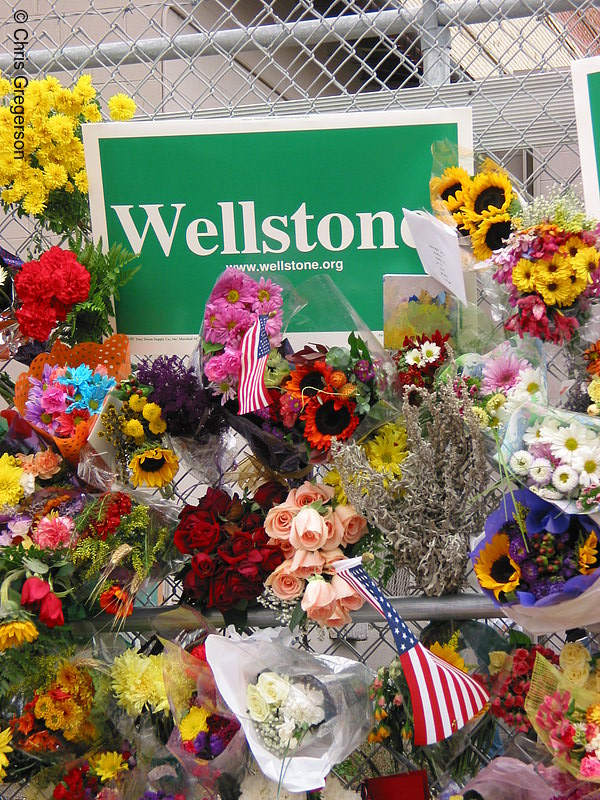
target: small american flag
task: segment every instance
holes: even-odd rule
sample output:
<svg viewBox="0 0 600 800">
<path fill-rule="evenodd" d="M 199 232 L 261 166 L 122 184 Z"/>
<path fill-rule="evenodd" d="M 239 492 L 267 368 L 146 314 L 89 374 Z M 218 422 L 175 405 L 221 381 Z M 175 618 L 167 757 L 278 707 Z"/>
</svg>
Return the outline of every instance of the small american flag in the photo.
<svg viewBox="0 0 600 800">
<path fill-rule="evenodd" d="M 268 315 L 259 315 L 253 324 L 244 335 L 241 345 L 241 369 L 238 393 L 240 415 L 253 412 L 268 406 L 271 401 L 264 384 L 264 375 L 267 359 L 271 349 L 266 329 Z"/>
<path fill-rule="evenodd" d="M 420 643 L 363 568 L 361 557 L 334 562 L 333 566 L 338 574 L 360 595 L 366 599 L 386 620 L 392 632 L 409 688 L 413 708 L 415 745 L 433 744 L 446 738 L 465 725 L 483 709 L 490 699 L 487 691 L 470 676 L 436 656 Z"/>
</svg>

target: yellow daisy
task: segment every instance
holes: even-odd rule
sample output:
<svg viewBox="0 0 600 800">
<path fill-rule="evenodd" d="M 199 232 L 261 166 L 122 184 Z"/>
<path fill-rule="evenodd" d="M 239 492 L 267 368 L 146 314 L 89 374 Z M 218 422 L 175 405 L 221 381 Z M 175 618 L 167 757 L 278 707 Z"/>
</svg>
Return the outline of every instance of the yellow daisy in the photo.
<svg viewBox="0 0 600 800">
<path fill-rule="evenodd" d="M 576 235 L 573 235 L 561 246 L 560 251 L 569 256 L 573 258 L 583 249 L 587 246 L 580 237 Z"/>
<path fill-rule="evenodd" d="M 10 764 L 6 754 L 13 751 L 13 749 L 10 745 L 12 734 L 10 728 L 3 730 L 5 731 L 0 730 L 0 781 L 3 780 L 6 775 L 6 767 Z"/>
<path fill-rule="evenodd" d="M 128 765 L 123 759 L 122 755 L 114 751 L 102 753 L 90 759 L 90 766 L 92 766 L 94 773 L 99 777 L 102 782 L 106 782 L 117 777 L 120 772 L 128 770 Z"/>
<path fill-rule="evenodd" d="M 138 413 L 142 411 L 147 401 L 146 397 L 142 395 L 132 394 L 128 401 L 129 406 L 134 412 Z"/>
<path fill-rule="evenodd" d="M 536 280 L 536 290 L 541 296 L 544 302 L 548 306 L 557 305 L 561 307 L 570 305 L 571 289 L 572 284 L 568 276 L 566 279 L 562 277 L 551 278 L 547 283 L 541 280 Z"/>
<path fill-rule="evenodd" d="M 142 410 L 142 415 L 147 421 L 152 422 L 160 419 L 161 413 L 161 407 L 157 404 L 153 402 L 150 402 L 145 404 Z"/>
<path fill-rule="evenodd" d="M 130 419 L 125 422 L 123 429 L 125 435 L 133 438 L 137 438 L 144 437 L 144 428 L 141 422 L 137 419 Z"/>
<path fill-rule="evenodd" d="M 521 292 L 533 292 L 535 289 L 535 263 L 528 259 L 521 258 L 514 267 L 512 273 L 512 281 L 514 286 Z"/>
<path fill-rule="evenodd" d="M 600 252 L 593 247 L 585 247 L 580 250 L 572 260 L 572 266 L 575 272 L 580 276 L 590 282 L 592 281 L 592 275 L 598 267 L 600 260 Z"/>
<path fill-rule="evenodd" d="M 150 421 L 149 426 L 150 432 L 156 435 L 166 432 L 167 425 L 164 420 L 159 418 L 159 419 Z"/>
<path fill-rule="evenodd" d="M 461 671 L 466 673 L 468 671 L 463 658 L 450 643 L 444 644 L 443 645 L 438 642 L 434 642 L 429 648 L 430 652 L 437 656 L 448 663 L 454 666 Z"/>
<path fill-rule="evenodd" d="M 383 430 L 367 443 L 365 451 L 370 464 L 377 472 L 382 473 L 391 478 L 401 478 L 401 473 L 400 463 L 409 455 L 406 448 L 406 433 L 403 429 L 403 435 L 397 433 L 386 426 L 387 430 Z"/>
</svg>

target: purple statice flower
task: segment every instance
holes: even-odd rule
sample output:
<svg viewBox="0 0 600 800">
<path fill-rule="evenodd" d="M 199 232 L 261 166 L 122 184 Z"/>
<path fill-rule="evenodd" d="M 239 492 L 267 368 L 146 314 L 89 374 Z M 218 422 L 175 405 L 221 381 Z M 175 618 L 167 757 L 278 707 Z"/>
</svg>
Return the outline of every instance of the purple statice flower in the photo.
<svg viewBox="0 0 600 800">
<path fill-rule="evenodd" d="M 205 758 L 209 758 L 208 751 L 209 753 L 209 734 L 205 731 L 200 731 L 194 740 L 194 750 L 197 756 Z"/>
<path fill-rule="evenodd" d="M 531 590 L 536 600 L 540 600 L 545 597 L 549 596 L 553 594 L 558 594 L 562 592 L 564 585 L 564 581 L 546 578 L 547 579 L 541 579 L 535 583 Z"/>
<path fill-rule="evenodd" d="M 523 539 L 520 535 L 510 539 L 509 546 L 509 555 L 516 564 L 522 565 L 527 561 L 528 555 Z"/>
<path fill-rule="evenodd" d="M 366 383 L 375 377 L 375 371 L 371 362 L 365 359 L 361 359 L 354 365 L 354 373 L 360 382 Z"/>
<path fill-rule="evenodd" d="M 162 416 L 166 423 L 168 432 L 173 435 L 194 435 L 206 414 L 208 403 L 207 393 L 199 382 L 192 367 L 187 367 L 182 359 L 176 356 L 160 356 L 154 360 L 146 359 L 138 366 L 137 377 L 139 383 L 153 387 L 152 400 L 162 408 Z"/>
<path fill-rule="evenodd" d="M 219 755 L 226 749 L 227 745 L 225 738 L 222 734 L 218 733 L 214 733 L 210 735 L 209 743 L 210 757 L 215 758 Z"/>
</svg>

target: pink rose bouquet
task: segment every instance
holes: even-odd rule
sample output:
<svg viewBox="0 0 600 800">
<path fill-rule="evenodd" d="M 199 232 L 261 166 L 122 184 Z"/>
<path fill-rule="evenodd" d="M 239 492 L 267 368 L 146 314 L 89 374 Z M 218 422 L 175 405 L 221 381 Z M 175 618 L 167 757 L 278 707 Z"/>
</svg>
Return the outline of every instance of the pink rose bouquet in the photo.
<svg viewBox="0 0 600 800">
<path fill-rule="evenodd" d="M 295 606 L 309 618 L 322 626 L 339 627 L 351 623 L 350 612 L 362 607 L 363 599 L 353 592 L 347 583 L 332 573 L 331 564 L 335 561 L 357 554 L 361 540 L 368 531 L 367 521 L 352 505 L 336 502 L 333 487 L 307 481 L 301 487 L 292 489 L 283 503 L 272 508 L 267 514 L 264 526 L 271 543 L 278 544 L 286 558 L 266 579 L 265 604 L 274 605 L 289 616 Z"/>
</svg>

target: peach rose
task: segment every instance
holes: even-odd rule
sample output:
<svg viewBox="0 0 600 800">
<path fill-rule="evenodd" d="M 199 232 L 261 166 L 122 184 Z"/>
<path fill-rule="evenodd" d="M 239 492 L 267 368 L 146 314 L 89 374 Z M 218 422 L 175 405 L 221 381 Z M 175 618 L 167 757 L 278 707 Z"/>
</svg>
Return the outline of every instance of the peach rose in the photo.
<svg viewBox="0 0 600 800">
<path fill-rule="evenodd" d="M 327 530 L 327 540 L 321 549 L 328 551 L 334 550 L 339 547 L 343 540 L 344 530 L 343 526 L 339 518 L 332 511 L 330 514 L 325 516 L 324 520 Z"/>
<path fill-rule="evenodd" d="M 344 559 L 347 557 L 339 547 L 331 550 L 324 549 L 323 554 L 325 558 L 325 562 L 326 566 L 327 566 L 336 561 Z"/>
<path fill-rule="evenodd" d="M 366 532 L 367 527 L 367 523 L 365 518 L 356 512 L 352 505 L 338 505 L 335 510 L 335 514 L 338 518 L 343 526 L 344 532 L 343 540 L 345 544 L 353 544 L 359 541 Z"/>
<path fill-rule="evenodd" d="M 309 551 L 300 549 L 294 552 L 291 565 L 290 570 L 294 575 L 300 578 L 307 578 L 315 574 L 320 574 L 325 563 L 325 556 L 318 551 Z"/>
<path fill-rule="evenodd" d="M 358 610 L 365 602 L 363 598 L 357 594 L 347 582 L 337 574 L 332 575 L 331 585 L 334 589 L 338 603 L 344 610 L 349 611 Z"/>
<path fill-rule="evenodd" d="M 287 560 L 281 564 L 269 575 L 265 581 L 265 585 L 270 587 L 274 593 L 279 599 L 288 601 L 296 599 L 300 597 L 304 591 L 305 583 L 303 579 L 291 574 L 291 562 Z"/>
<path fill-rule="evenodd" d="M 289 559 L 291 560 L 296 552 L 296 549 L 290 544 L 288 540 L 279 540 L 270 538 L 267 543 L 272 546 L 278 546 L 281 550 L 283 554 L 285 559 Z"/>
<path fill-rule="evenodd" d="M 336 603 L 335 593 L 330 583 L 319 577 L 308 582 L 301 603 L 302 609 L 306 612 L 309 619 L 316 621 L 319 625 L 324 626 L 335 611 Z"/>
<path fill-rule="evenodd" d="M 314 484 L 306 480 L 304 484 L 290 493 L 288 501 L 293 493 L 294 495 L 293 501 L 297 507 L 303 507 L 319 501 L 328 502 L 334 495 L 334 488 L 323 484 Z"/>
<path fill-rule="evenodd" d="M 327 527 L 323 518 L 314 508 L 304 507 L 297 514 L 293 519 L 289 536 L 289 542 L 297 549 L 313 550 L 318 550 L 327 542 L 328 536 L 328 532 Z"/>
<path fill-rule="evenodd" d="M 47 479 L 58 473 L 61 468 L 62 457 L 58 454 L 49 449 L 36 453 L 34 457 L 34 464 L 38 476 L 43 479 Z"/>
<path fill-rule="evenodd" d="M 337 602 L 335 605 L 334 611 L 325 624 L 329 627 L 336 628 L 342 627 L 351 623 L 351 618 L 347 609 L 343 607 L 341 603 Z"/>
<path fill-rule="evenodd" d="M 278 540 L 287 540 L 289 537 L 292 523 L 297 512 L 297 508 L 291 505 L 287 505 L 287 500 L 284 504 L 271 508 L 266 516 L 264 526 L 265 532 L 272 538 Z"/>
</svg>

